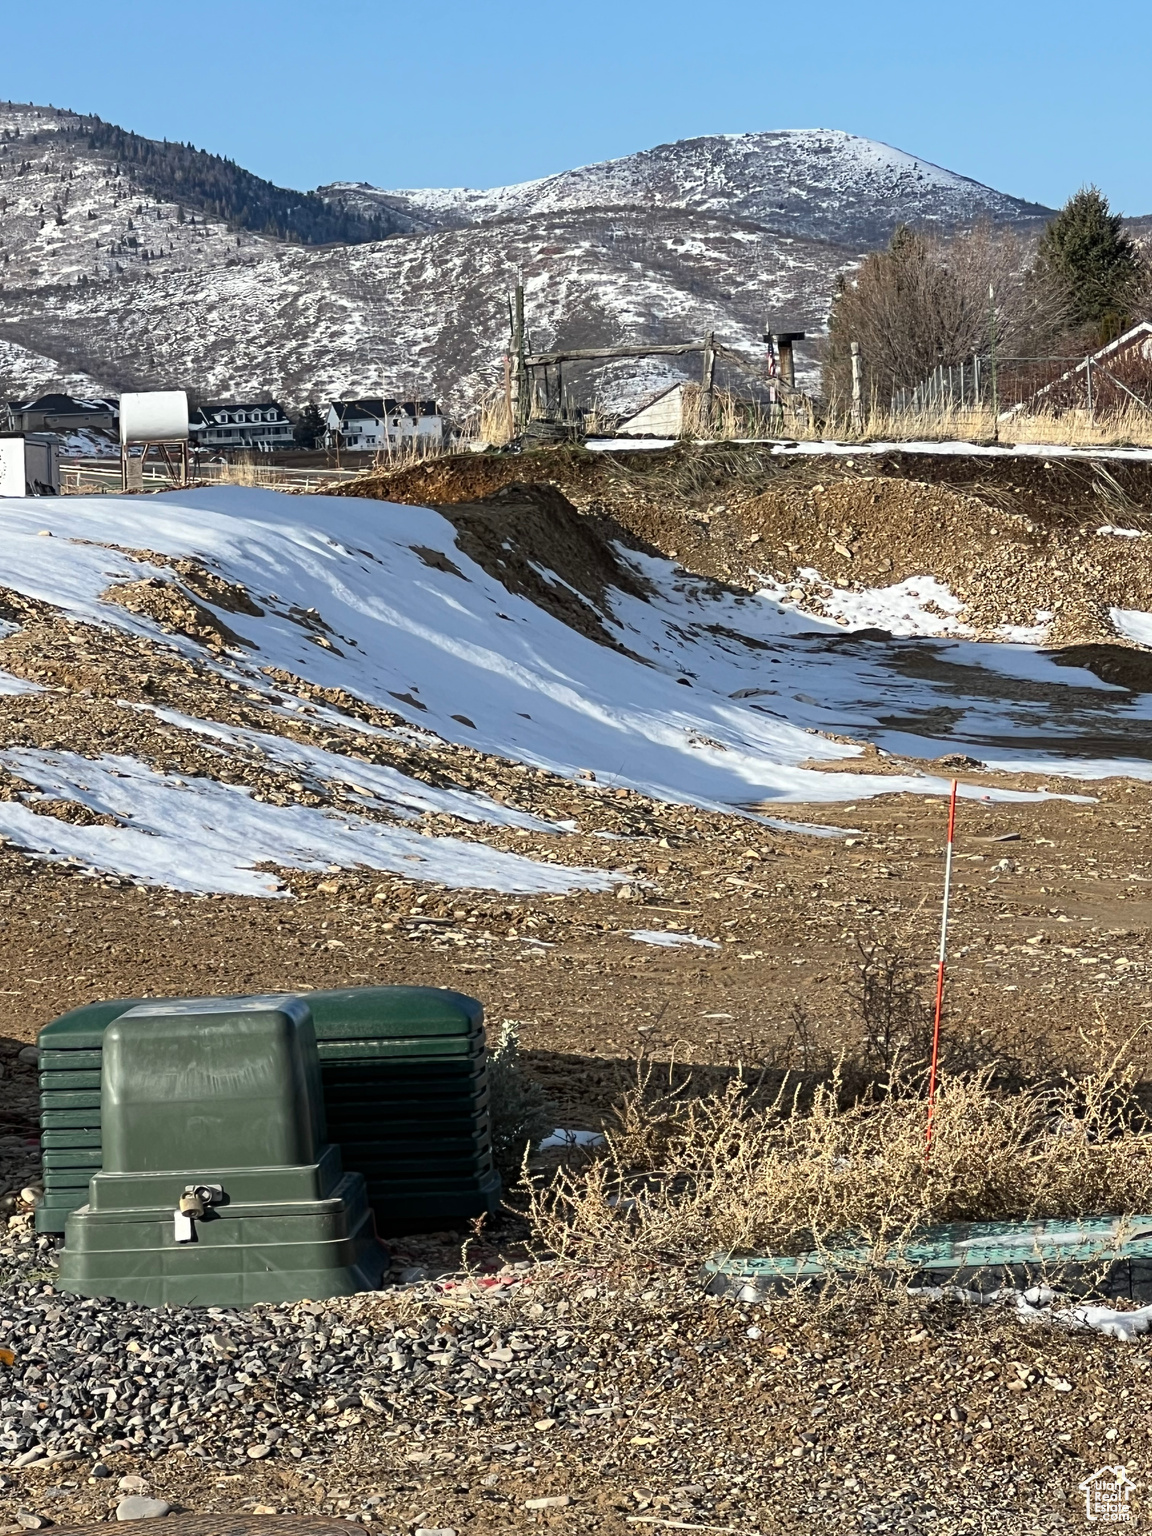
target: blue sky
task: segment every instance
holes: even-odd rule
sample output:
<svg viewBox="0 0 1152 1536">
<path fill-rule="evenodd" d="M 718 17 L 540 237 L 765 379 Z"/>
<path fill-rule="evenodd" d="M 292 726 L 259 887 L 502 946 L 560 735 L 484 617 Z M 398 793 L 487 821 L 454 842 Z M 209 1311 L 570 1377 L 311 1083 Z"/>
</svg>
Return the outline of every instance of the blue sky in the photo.
<svg viewBox="0 0 1152 1536">
<path fill-rule="evenodd" d="M 53 0 L 52 5 L 5 5 L 0 97 L 86 110 L 150 136 L 193 141 L 287 186 L 308 187 L 336 179 L 366 180 L 382 186 L 491 185 L 526 179 L 683 137 L 787 127 L 835 127 L 884 141 L 1019 196 L 1057 205 L 1086 181 L 1096 181 L 1122 212 L 1152 213 L 1152 158 L 1147 154 L 1145 86 L 1152 55 L 1152 5 L 1119 0 L 1098 8 L 1061 0 L 969 0 L 966 5 L 879 0 L 787 6 L 776 0 L 581 0 L 575 5 L 507 0 L 305 3 L 301 0 L 231 0 L 196 6 L 164 0 Z"/>
</svg>

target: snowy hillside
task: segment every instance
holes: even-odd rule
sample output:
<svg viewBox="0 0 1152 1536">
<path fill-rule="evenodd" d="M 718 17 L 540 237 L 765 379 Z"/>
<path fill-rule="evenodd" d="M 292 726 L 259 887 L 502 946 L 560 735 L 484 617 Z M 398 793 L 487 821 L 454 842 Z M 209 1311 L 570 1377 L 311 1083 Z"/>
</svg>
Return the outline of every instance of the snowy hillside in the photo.
<svg viewBox="0 0 1152 1536">
<path fill-rule="evenodd" d="M 683 209 L 726 217 L 809 239 L 867 248 L 883 242 L 900 222 L 951 227 L 985 216 L 1001 222 L 1048 216 L 1051 210 L 1007 195 L 878 142 L 834 130 L 791 130 L 690 139 L 525 183 L 479 191 L 463 188 L 385 191 L 361 185 L 334 184 L 321 190 L 367 212 L 375 206 L 397 211 L 430 228 L 524 218 L 574 209 Z"/>
<path fill-rule="evenodd" d="M 759 355 L 765 312 L 784 307 L 819 325 L 835 275 L 851 262 L 850 252 L 748 230 L 705 216 L 621 214 L 607 225 L 586 215 L 571 214 L 351 247 L 280 249 L 246 265 L 155 271 L 135 281 L 41 290 L 33 316 L 5 328 L 54 356 L 98 357 L 115 337 L 115 375 L 158 387 L 173 379 L 192 379 L 210 397 L 229 398 L 264 390 L 287 401 L 386 392 L 437 396 L 463 407 L 500 380 L 507 341 L 507 292 L 517 273 L 523 274 L 532 344 L 596 345 L 629 337 L 676 340 L 713 329 L 746 355 Z M 659 388 L 663 373 L 654 373 L 641 388 Z"/>
<path fill-rule="evenodd" d="M 454 744 L 456 773 L 478 753 L 548 778 L 593 780 L 607 792 L 704 807 L 846 800 L 891 792 L 940 793 L 947 781 L 922 772 L 821 773 L 818 765 L 859 753 L 842 738 L 870 739 L 914 758 L 996 737 L 1016 767 L 1051 772 L 1059 759 L 1027 749 L 1028 738 L 1059 740 L 1062 770 L 1100 776 L 1118 765 L 1076 761 L 1114 711 L 1118 690 L 1027 647 L 969 643 L 961 635 L 915 643 L 947 654 L 937 682 L 929 669 L 907 673 L 889 647 L 849 636 L 832 621 L 796 613 L 780 591 L 738 596 L 659 558 L 619 548 L 607 552 L 623 583 L 587 606 L 611 647 L 506 586 L 463 552 L 449 520 L 423 508 L 229 488 L 150 497 L 7 501 L 0 512 L 5 587 L 23 603 L 45 604 L 72 624 L 71 668 L 93 625 L 117 644 L 152 647 L 153 661 L 198 680 L 185 708 L 115 698 L 98 744 L 10 745 L 0 752 L 0 834 L 37 853 L 184 887 L 271 896 L 287 889 L 279 870 L 361 866 L 451 886 L 541 892 L 611 885 L 614 844 L 595 844 L 610 862 L 593 867 L 566 846 L 583 827 L 518 805 L 533 779 L 496 798 L 443 772 L 411 771 L 445 743 Z M 872 604 L 911 635 L 939 634 L 943 592 L 933 582 L 860 597 L 858 621 Z M 252 724 L 242 726 L 206 712 L 216 687 L 242 696 Z M 40 685 L 3 671 L 0 691 L 27 695 Z M 0 644 L 0 663 L 21 653 L 19 620 Z M 981 788 L 964 791 L 981 798 L 1031 798 L 1038 792 Z M 541 580 L 559 593 L 575 591 L 562 573 L 540 569 Z M 1152 700 L 1128 700 L 1128 718 L 1148 718 Z M 405 771 L 365 747 L 403 751 Z M 360 734 L 353 754 L 336 733 L 351 726 Z M 1039 684 L 1003 704 L 1015 679 Z M 510 837 L 531 839 L 531 857 L 505 845 Z M 80 810 L 65 816 L 40 810 L 64 803 Z M 946 716 L 949 736 L 933 739 Z"/>
<path fill-rule="evenodd" d="M 540 348 L 680 340 L 711 330 L 736 349 L 754 354 L 769 316 L 782 316 L 819 332 L 838 277 L 903 219 L 949 227 L 983 215 L 1015 222 L 1044 211 L 871 141 L 831 132 L 785 132 L 698 139 L 494 192 L 382 193 L 364 186 L 321 188 L 336 224 L 384 218 L 416 231 L 373 243 L 301 244 L 253 232 L 190 200 L 184 183 L 164 184 L 164 146 L 147 166 L 115 154 L 117 129 L 85 138 L 82 117 L 53 109 L 0 103 L 0 195 L 5 284 L 0 293 L 0 391 L 13 396 L 53 387 L 101 392 L 181 384 L 214 398 L 275 396 L 292 408 L 333 395 L 434 394 L 459 414 L 500 379 L 507 340 L 507 293 L 520 271 L 525 275 L 530 341 Z M 633 374 L 625 388 L 611 374 L 586 380 L 586 392 L 611 409 L 623 409 L 681 374 L 676 362 Z M 799 355 L 801 382 L 816 383 L 814 352 Z"/>
</svg>

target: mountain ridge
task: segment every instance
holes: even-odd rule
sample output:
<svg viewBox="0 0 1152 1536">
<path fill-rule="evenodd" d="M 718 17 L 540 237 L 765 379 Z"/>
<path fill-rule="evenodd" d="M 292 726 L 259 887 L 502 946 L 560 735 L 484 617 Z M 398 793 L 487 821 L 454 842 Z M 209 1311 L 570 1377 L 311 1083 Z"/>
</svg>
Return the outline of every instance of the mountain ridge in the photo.
<svg viewBox="0 0 1152 1536">
<path fill-rule="evenodd" d="M 322 196 L 366 214 L 372 207 L 430 229 L 460 227 L 576 207 L 603 211 L 641 206 L 677 207 L 742 219 L 761 228 L 839 244 L 879 243 L 901 222 L 917 222 L 946 229 L 983 217 L 1020 224 L 1049 218 L 1054 210 L 1004 193 L 891 146 L 835 129 L 790 129 L 752 133 L 698 136 L 520 183 L 490 188 L 377 189 L 365 183 L 333 183 L 317 189 Z"/>
<path fill-rule="evenodd" d="M 194 207 L 181 154 L 119 154 L 125 145 L 157 145 L 63 110 L 0 103 L 0 390 L 15 395 L 52 387 L 93 391 L 185 385 L 218 399 L 272 396 L 295 408 L 312 399 L 383 394 L 440 398 L 459 417 L 501 383 L 507 344 L 507 293 L 523 278 L 532 343 L 543 348 L 664 342 L 713 332 L 738 352 L 755 355 L 768 316 L 785 317 L 816 335 L 823 329 L 835 284 L 904 217 L 945 229 L 984 216 L 1026 227 L 1048 212 L 883 145 L 828 129 L 701 137 L 502 190 L 392 194 L 341 183 L 311 194 L 336 229 L 393 228 L 380 240 L 290 241 L 267 229 L 255 194 L 247 225 L 228 215 L 228 199 L 209 196 L 221 159 L 205 162 L 202 206 Z M 590 371 L 575 385 L 609 411 L 627 409 L 693 367 L 674 359 Z M 817 385 L 817 364 L 811 348 L 799 356 L 800 382 Z M 248 174 L 235 167 L 234 195 L 243 203 Z"/>
</svg>

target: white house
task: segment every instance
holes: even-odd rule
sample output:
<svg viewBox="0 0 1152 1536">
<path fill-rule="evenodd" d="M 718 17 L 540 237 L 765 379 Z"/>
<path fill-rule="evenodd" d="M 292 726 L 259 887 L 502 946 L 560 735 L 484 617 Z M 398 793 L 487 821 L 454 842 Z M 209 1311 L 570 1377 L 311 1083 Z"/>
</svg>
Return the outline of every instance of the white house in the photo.
<svg viewBox="0 0 1152 1536">
<path fill-rule="evenodd" d="M 263 451 L 293 447 L 293 423 L 280 406 L 273 401 L 251 404 L 223 404 L 203 406 L 192 414 L 189 424 L 190 439 L 196 446 L 213 449 L 238 448 L 253 448 Z"/>
<path fill-rule="evenodd" d="M 403 401 L 377 398 L 329 402 L 326 418 L 325 446 L 365 451 L 385 450 L 406 443 L 418 443 L 422 446 L 436 446 L 445 438 L 446 422 L 435 401 Z"/>
</svg>

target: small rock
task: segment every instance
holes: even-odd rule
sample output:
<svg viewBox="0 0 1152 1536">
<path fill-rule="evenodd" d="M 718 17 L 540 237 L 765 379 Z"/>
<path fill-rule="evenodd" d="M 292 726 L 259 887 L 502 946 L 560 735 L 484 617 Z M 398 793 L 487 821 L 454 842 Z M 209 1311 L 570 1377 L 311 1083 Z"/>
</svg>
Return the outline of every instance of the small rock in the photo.
<svg viewBox="0 0 1152 1536">
<path fill-rule="evenodd" d="M 37 1185 L 29 1185 L 21 1189 L 20 1194 L 21 1201 L 30 1206 L 36 1206 L 43 1198 L 43 1189 Z"/>
<path fill-rule="evenodd" d="M 29 1045 L 20 1049 L 17 1055 L 18 1062 L 24 1065 L 37 1066 L 39 1062 L 39 1051 L 37 1047 L 33 1045 Z"/>
<path fill-rule="evenodd" d="M 419 1527 L 414 1531 L 414 1536 L 457 1536 L 456 1531 L 452 1528 L 439 1528 Z"/>
<path fill-rule="evenodd" d="M 16 1520 L 19 1526 L 26 1530 L 38 1530 L 52 1523 L 45 1517 L 29 1511 L 19 1510 L 16 1515 Z"/>
<path fill-rule="evenodd" d="M 272 1454 L 273 1446 L 268 1444 L 254 1444 L 247 1447 L 247 1456 L 254 1460 L 265 1458 Z"/>
<path fill-rule="evenodd" d="M 120 1477 L 117 1486 L 119 1490 L 129 1493 L 147 1493 L 151 1487 L 147 1480 L 137 1474 L 131 1474 Z"/>
<path fill-rule="evenodd" d="M 557 1495 L 526 1500 L 524 1507 L 528 1510 L 541 1510 L 553 1508 L 564 1508 L 569 1506 L 572 1502 L 569 1495 Z"/>
<path fill-rule="evenodd" d="M 539 1431 L 545 1431 L 555 1426 L 556 1419 L 546 1418 L 535 1422 L 534 1428 Z"/>
<path fill-rule="evenodd" d="M 104 1479 L 110 1477 L 111 1473 L 108 1467 L 102 1461 L 97 1461 L 93 1466 L 89 1474 L 91 1478 L 98 1479 Z"/>
<path fill-rule="evenodd" d="M 141 1495 L 129 1495 L 119 1501 L 116 1508 L 116 1520 L 122 1521 L 165 1517 L 170 1511 L 170 1505 L 163 1500 L 147 1498 Z"/>
</svg>

